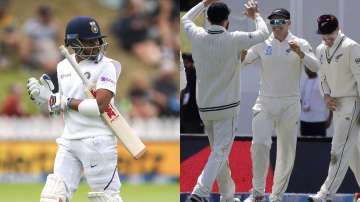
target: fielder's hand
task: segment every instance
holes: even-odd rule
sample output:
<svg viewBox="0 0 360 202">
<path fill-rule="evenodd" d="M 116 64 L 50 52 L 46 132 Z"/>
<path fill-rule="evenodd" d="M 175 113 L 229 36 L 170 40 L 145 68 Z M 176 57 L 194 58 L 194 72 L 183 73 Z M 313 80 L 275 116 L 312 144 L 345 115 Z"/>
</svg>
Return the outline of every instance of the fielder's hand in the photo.
<svg viewBox="0 0 360 202">
<path fill-rule="evenodd" d="M 245 15 L 250 18 L 254 20 L 255 20 L 256 16 L 259 12 L 258 11 L 258 5 L 257 1 L 251 0 L 249 0 L 245 5 L 244 3 L 245 9 L 244 15 Z"/>
<path fill-rule="evenodd" d="M 43 74 L 40 79 L 40 81 L 33 77 L 29 78 L 27 82 L 27 87 L 28 93 L 30 97 L 35 103 L 39 105 L 43 104 L 47 102 L 49 98 L 52 93 L 51 91 L 54 89 L 54 86 L 52 82 L 51 81 L 49 76 L 45 74 Z"/>
<path fill-rule="evenodd" d="M 336 109 L 337 103 L 336 105 L 336 100 L 330 96 L 328 95 L 324 95 L 324 100 L 327 106 L 331 111 L 335 111 Z"/>
<path fill-rule="evenodd" d="M 213 3 L 217 1 L 218 0 L 203 0 L 203 2 L 206 7 Z"/>
<path fill-rule="evenodd" d="M 302 59 L 304 58 L 305 54 L 301 51 L 300 47 L 297 42 L 293 41 L 289 41 L 288 43 L 290 48 L 290 50 L 294 51 L 297 55 L 298 53 L 298 56 Z"/>
<path fill-rule="evenodd" d="M 243 49 L 240 54 L 240 60 L 242 63 L 245 59 L 247 54 L 247 50 L 245 49 Z"/>
</svg>

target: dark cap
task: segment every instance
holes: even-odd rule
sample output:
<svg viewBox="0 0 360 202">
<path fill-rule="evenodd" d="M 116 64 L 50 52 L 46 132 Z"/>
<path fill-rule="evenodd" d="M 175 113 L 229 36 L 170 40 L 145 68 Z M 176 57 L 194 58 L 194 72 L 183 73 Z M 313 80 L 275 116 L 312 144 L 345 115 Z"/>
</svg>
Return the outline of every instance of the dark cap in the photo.
<svg viewBox="0 0 360 202">
<path fill-rule="evenodd" d="M 268 19 L 271 19 L 274 15 L 275 17 L 275 15 L 284 17 L 286 19 L 290 19 L 290 15 L 289 11 L 283 8 L 278 8 L 274 10 L 273 10 L 269 16 L 268 15 Z"/>
<path fill-rule="evenodd" d="M 335 31 L 338 27 L 338 21 L 336 17 L 334 15 L 326 14 L 327 15 L 323 15 L 319 16 L 317 21 L 318 23 L 318 29 L 317 33 L 320 34 L 329 34 Z"/>
</svg>

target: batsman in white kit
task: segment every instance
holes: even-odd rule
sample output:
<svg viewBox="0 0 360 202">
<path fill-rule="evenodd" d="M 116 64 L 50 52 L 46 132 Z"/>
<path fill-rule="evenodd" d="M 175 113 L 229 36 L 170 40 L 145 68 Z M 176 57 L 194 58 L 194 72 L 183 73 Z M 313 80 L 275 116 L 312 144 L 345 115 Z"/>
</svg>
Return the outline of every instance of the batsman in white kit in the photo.
<svg viewBox="0 0 360 202">
<path fill-rule="evenodd" d="M 78 187 L 82 171 L 92 191 L 88 193 L 88 197 L 91 202 L 122 202 L 120 195 L 120 182 L 117 170 L 117 140 L 113 133 L 100 116 L 109 104 L 114 102 L 114 97 L 116 93 L 116 84 L 120 74 L 121 66 L 119 62 L 103 55 L 107 45 L 101 32 L 98 24 L 94 18 L 86 16 L 74 17 L 67 25 L 65 36 L 65 46 L 70 47 L 76 53 L 70 56 L 74 58 L 85 76 L 95 87 L 96 98 L 88 99 L 85 94 L 83 83 L 69 62 L 65 59 L 58 63 L 57 69 L 59 92 L 52 94 L 52 83 L 45 74 L 38 80 L 32 77 L 28 81 L 28 90 L 31 97 L 37 104 L 48 104 L 50 114 L 58 114 L 63 111 L 65 125 L 63 133 L 57 140 L 58 148 L 55 160 L 53 174 L 48 175 L 46 183 L 41 193 L 40 202 L 69 202 Z"/>
<path fill-rule="evenodd" d="M 250 64 L 257 60 L 261 60 L 260 87 L 259 94 L 253 109 L 252 131 L 253 135 L 251 150 L 253 178 L 252 181 L 252 193 L 244 202 L 260 202 L 265 201 L 264 197 L 267 172 L 269 167 L 270 150 L 272 142 L 271 138 L 273 129 L 275 129 L 277 140 L 276 164 L 272 189 L 270 197 L 270 202 L 281 202 L 283 195 L 287 188 L 292 171 L 295 157 L 300 114 L 300 81 L 301 75 L 304 65 L 315 73 L 319 68 L 319 62 L 315 56 L 309 43 L 305 40 L 295 36 L 289 31 L 290 22 L 290 13 L 285 9 L 281 8 L 274 10 L 268 17 L 273 32 L 267 40 L 262 43 L 256 45 L 246 52 L 242 53 L 242 65 Z"/>
<path fill-rule="evenodd" d="M 333 15 L 323 15 L 318 18 L 318 34 L 320 34 L 323 42 L 317 47 L 316 54 L 321 63 L 320 70 L 321 92 L 323 93 L 325 102 L 328 108 L 333 111 L 334 134 L 332 140 L 331 146 L 330 161 L 327 178 L 321 187 L 318 193 L 309 196 L 308 200 L 312 202 L 323 202 L 332 201 L 334 196 L 341 184 L 349 167 L 353 173 L 359 186 L 360 186 L 360 152 L 359 135 L 360 127 L 359 123 L 360 107 L 360 45 L 356 42 L 344 35 L 339 28 L 339 24 L 337 18 Z"/>
<path fill-rule="evenodd" d="M 253 32 L 244 32 L 238 31 L 232 32 L 228 32 L 229 22 L 228 18 L 230 11 L 226 4 L 221 2 L 214 2 L 214 0 L 205 0 L 195 6 L 182 17 L 182 22 L 186 33 L 192 45 L 192 51 L 197 73 L 197 88 L 196 97 L 199 108 L 200 116 L 204 123 L 206 132 L 210 141 L 211 152 L 207 162 L 198 180 L 188 201 L 195 202 L 207 202 L 215 180 L 219 183 L 220 202 L 234 202 L 239 200 L 234 197 L 235 189 L 235 185 L 232 179 L 228 163 L 228 156 L 232 146 L 237 128 L 237 116 L 240 106 L 240 54 L 241 50 L 252 46 L 265 40 L 268 36 L 268 29 L 263 19 L 259 14 L 257 10 L 257 3 L 253 1 L 249 1 L 245 6 L 247 10 L 245 14 L 255 22 L 257 30 Z M 205 10 L 208 5 L 207 13 L 208 19 L 211 24 L 207 30 L 194 24 L 193 20 Z"/>
</svg>

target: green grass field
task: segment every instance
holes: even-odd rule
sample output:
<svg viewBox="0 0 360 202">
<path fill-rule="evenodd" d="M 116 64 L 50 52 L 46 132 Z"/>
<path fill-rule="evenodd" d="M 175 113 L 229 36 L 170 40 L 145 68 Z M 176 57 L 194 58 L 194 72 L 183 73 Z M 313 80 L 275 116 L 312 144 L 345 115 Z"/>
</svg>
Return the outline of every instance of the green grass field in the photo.
<svg viewBox="0 0 360 202">
<path fill-rule="evenodd" d="M 179 184 L 168 184 L 164 185 L 146 184 L 137 185 L 127 184 L 122 184 L 121 195 L 124 202 L 179 202 Z M 40 193 L 44 184 L 38 184 L 0 184 L 0 202 L 38 202 Z M 80 186 L 78 190 L 73 197 L 72 202 L 88 202 L 87 195 L 89 189 L 87 185 L 83 183 Z"/>
</svg>

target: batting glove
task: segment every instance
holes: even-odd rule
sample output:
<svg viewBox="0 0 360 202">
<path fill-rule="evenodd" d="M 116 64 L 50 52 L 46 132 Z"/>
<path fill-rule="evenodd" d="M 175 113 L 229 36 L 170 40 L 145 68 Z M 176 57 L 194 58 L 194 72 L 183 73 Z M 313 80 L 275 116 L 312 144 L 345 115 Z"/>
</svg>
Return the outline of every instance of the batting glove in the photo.
<svg viewBox="0 0 360 202">
<path fill-rule="evenodd" d="M 62 95 L 60 94 L 62 93 L 57 93 L 50 95 L 48 102 L 48 107 L 50 115 L 58 115 L 63 111 L 67 110 L 68 106 L 71 101 L 71 98 L 68 98 Z"/>
<path fill-rule="evenodd" d="M 54 86 L 48 75 L 44 74 L 40 77 L 40 81 L 33 77 L 29 78 L 27 82 L 27 87 L 28 93 L 30 97 L 35 103 L 39 105 L 44 104 L 47 102 L 51 95 L 54 88 Z"/>
</svg>

